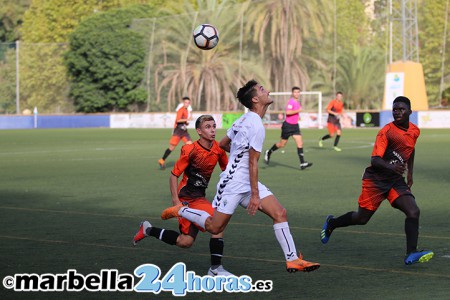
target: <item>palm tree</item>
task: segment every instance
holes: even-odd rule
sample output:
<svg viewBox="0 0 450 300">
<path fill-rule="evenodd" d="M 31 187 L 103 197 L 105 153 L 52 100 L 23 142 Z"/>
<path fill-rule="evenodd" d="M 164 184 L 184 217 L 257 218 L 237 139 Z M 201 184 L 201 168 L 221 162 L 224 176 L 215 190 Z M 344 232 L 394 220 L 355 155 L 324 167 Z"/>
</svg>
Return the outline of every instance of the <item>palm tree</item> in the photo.
<svg viewBox="0 0 450 300">
<path fill-rule="evenodd" d="M 352 109 L 363 109 L 380 108 L 383 96 L 383 92 L 385 68 L 384 56 L 382 50 L 375 48 L 362 48 L 355 45 L 351 52 L 346 52 L 340 55 L 337 60 L 337 89 L 344 92 L 347 106 Z"/>
<path fill-rule="evenodd" d="M 171 110 L 175 103 L 184 95 L 191 97 L 194 108 L 198 110 L 214 111 L 229 110 L 236 107 L 234 98 L 236 90 L 246 79 L 253 78 L 265 83 L 267 79 L 261 65 L 251 59 L 241 60 L 239 54 L 239 47 L 240 35 L 235 33 L 239 32 L 241 16 L 240 6 L 233 6 L 226 0 L 222 1 L 214 0 L 198 0 L 198 11 L 186 0 L 184 10 L 186 14 L 159 20 L 163 30 L 156 30 L 161 41 L 155 55 L 156 67 L 154 73 L 157 103 L 161 103 L 161 98 L 167 96 L 167 110 Z M 206 51 L 198 49 L 193 42 L 192 31 L 200 23 L 212 23 L 219 31 L 219 44 L 215 49 Z"/>
<path fill-rule="evenodd" d="M 311 35 L 319 36 L 323 34 L 325 26 L 329 17 L 327 4 L 325 0 L 312 1 L 286 0 L 268 0 L 254 3 L 251 10 L 248 11 L 247 34 L 251 32 L 253 36 L 253 40 L 259 44 L 259 51 L 263 55 L 263 59 L 269 59 L 269 64 L 272 89 L 279 91 L 288 91 L 294 85 L 307 86 L 309 79 L 303 59 L 302 53 L 303 39 L 307 38 Z"/>
</svg>

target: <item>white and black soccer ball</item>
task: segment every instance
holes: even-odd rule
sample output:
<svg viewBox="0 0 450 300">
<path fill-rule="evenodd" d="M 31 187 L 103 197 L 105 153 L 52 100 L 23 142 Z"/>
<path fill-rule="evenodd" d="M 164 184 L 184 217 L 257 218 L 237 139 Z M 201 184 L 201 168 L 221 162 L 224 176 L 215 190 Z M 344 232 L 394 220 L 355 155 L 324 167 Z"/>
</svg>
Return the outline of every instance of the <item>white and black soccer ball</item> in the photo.
<svg viewBox="0 0 450 300">
<path fill-rule="evenodd" d="M 218 44 L 219 40 L 219 33 L 217 29 L 212 25 L 208 24 L 202 24 L 198 26 L 197 26 L 193 32 L 194 43 L 195 43 L 197 47 L 203 50 L 209 50 L 213 48 Z"/>
</svg>

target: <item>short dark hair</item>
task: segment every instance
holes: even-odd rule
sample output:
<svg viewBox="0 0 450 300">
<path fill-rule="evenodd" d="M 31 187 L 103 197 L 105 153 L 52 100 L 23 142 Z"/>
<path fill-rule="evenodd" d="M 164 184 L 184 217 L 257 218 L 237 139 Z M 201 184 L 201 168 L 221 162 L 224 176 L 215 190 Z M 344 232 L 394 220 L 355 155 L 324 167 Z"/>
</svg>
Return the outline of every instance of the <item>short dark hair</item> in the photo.
<svg viewBox="0 0 450 300">
<path fill-rule="evenodd" d="M 241 104 L 250 109 L 252 108 L 252 99 L 255 95 L 257 91 L 253 88 L 258 84 L 255 80 L 250 80 L 242 87 L 238 90 L 237 97 Z"/>
<path fill-rule="evenodd" d="M 293 92 L 295 90 L 300 90 L 301 92 L 301 88 L 297 86 L 293 86 L 291 91 Z"/>
<path fill-rule="evenodd" d="M 401 102 L 406 104 L 410 110 L 411 108 L 411 103 L 409 99 L 410 98 L 408 98 L 404 96 L 398 96 L 398 98 L 397 96 L 393 102 L 393 104 L 398 103 L 396 102 Z"/>
<path fill-rule="evenodd" d="M 215 121 L 213 117 L 214 116 L 208 115 L 200 115 L 202 116 L 198 117 L 195 123 L 195 127 L 196 129 L 200 128 L 202 124 L 206 121 Z"/>
<path fill-rule="evenodd" d="M 344 94 L 340 91 L 339 90 L 336 94 L 337 95 L 339 94 L 342 95 Z"/>
<path fill-rule="evenodd" d="M 185 96 L 181 99 L 184 101 L 185 100 L 189 100 L 190 102 L 190 98 L 186 96 Z"/>
</svg>

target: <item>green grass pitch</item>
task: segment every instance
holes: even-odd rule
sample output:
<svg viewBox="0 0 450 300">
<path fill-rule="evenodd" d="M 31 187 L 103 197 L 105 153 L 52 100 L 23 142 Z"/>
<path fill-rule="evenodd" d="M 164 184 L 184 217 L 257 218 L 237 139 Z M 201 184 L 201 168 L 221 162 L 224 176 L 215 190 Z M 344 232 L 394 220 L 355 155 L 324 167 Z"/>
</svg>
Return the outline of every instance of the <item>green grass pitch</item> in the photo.
<svg viewBox="0 0 450 300">
<path fill-rule="evenodd" d="M 270 165 L 266 166 L 260 157 L 259 180 L 269 187 L 287 209 L 290 227 L 298 248 L 307 260 L 321 262 L 321 269 L 310 273 L 287 274 L 282 253 L 275 239 L 271 222 L 262 212 L 251 218 L 243 208 L 238 208 L 225 232 L 225 267 L 236 275 L 248 274 L 254 280 L 273 280 L 272 292 L 239 294 L 219 293 L 188 294 L 185 299 L 354 299 L 442 299 L 450 297 L 450 171 L 450 130 L 423 130 L 417 143 L 413 192 L 421 209 L 419 246 L 435 251 L 435 257 L 428 263 L 407 266 L 403 264 L 405 241 L 403 230 L 404 216 L 385 202 L 366 226 L 342 228 L 335 231 L 327 245 L 322 245 L 319 239 L 320 229 L 327 214 L 339 215 L 356 208 L 361 186 L 361 174 L 368 164 L 377 129 L 362 129 L 344 130 L 340 145 L 343 151 L 339 153 L 332 150 L 332 140 L 326 141 L 323 150 L 316 143 L 326 130 L 303 130 L 305 159 L 314 163 L 312 168 L 300 172 L 294 143 L 291 139 L 284 150 L 275 152 Z M 141 264 L 152 263 L 160 267 L 164 275 L 176 262 L 185 262 L 188 269 L 204 276 L 209 266 L 209 234 L 200 234 L 192 249 L 181 249 L 147 237 L 136 248 L 130 244 L 141 220 L 147 219 L 155 226 L 177 230 L 176 220 L 162 221 L 159 213 L 171 203 L 168 184 L 170 171 L 179 154 L 180 145 L 168 158 L 166 171 L 159 171 L 157 161 L 167 147 L 171 132 L 167 129 L 66 129 L 61 130 L 20 130 L 0 131 L 0 279 L 18 273 L 65 273 L 69 269 L 75 269 L 81 274 L 99 273 L 101 269 L 117 269 L 121 273 L 131 273 Z M 173 299 L 172 293 L 148 294 L 109 292 L 67 292 L 63 293 L 13 292 L 1 286 L 0 299 Z M 266 133 L 265 150 L 279 139 L 280 130 L 270 129 Z M 219 173 L 217 168 L 206 195 L 210 200 L 213 196 Z M 217 140 L 226 132 L 219 130 Z M 196 131 L 190 130 L 191 135 L 196 139 Z"/>
</svg>

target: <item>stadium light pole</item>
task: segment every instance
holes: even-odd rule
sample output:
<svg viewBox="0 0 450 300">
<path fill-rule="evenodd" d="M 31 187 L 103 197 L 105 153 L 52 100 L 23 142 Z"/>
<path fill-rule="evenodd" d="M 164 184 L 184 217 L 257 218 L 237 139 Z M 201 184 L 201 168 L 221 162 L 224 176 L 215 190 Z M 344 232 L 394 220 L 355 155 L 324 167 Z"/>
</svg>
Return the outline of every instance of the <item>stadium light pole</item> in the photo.
<svg viewBox="0 0 450 300">
<path fill-rule="evenodd" d="M 19 45 L 19 40 L 16 40 L 16 114 L 20 114 L 20 101 L 19 90 L 20 92 L 19 85 Z"/>
</svg>

